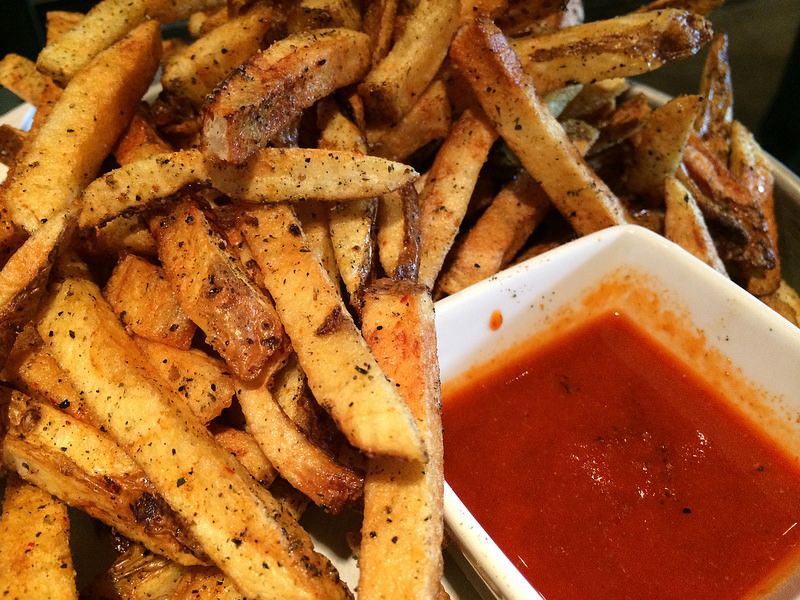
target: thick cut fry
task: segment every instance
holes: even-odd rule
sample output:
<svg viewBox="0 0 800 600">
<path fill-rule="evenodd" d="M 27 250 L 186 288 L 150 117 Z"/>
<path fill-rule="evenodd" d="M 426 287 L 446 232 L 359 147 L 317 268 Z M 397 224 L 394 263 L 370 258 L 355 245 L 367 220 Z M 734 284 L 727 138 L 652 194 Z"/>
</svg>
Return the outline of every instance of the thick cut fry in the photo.
<svg viewBox="0 0 800 600">
<path fill-rule="evenodd" d="M 643 14 L 633 14 L 572 27 L 548 34 L 517 39 L 511 44 L 519 56 L 522 67 L 540 93 L 572 83 L 592 83 L 599 80 L 632 76 L 655 70 L 665 64 L 694 54 L 711 39 L 711 25 L 703 17 L 684 11 L 669 9 Z"/>
<path fill-rule="evenodd" d="M 632 160 L 626 172 L 626 184 L 632 191 L 657 199 L 663 197 L 665 180 L 675 174 L 680 163 L 695 120 L 701 108 L 702 100 L 699 96 L 679 96 L 653 111 L 633 138 L 634 150 Z"/>
<path fill-rule="evenodd" d="M 225 161 L 241 163 L 302 114 L 303 110 L 335 90 L 359 80 L 369 69 L 369 37 L 365 34 L 345 29 L 324 29 L 290 36 L 274 44 L 264 51 L 255 55 L 216 89 L 210 102 L 205 105 L 204 113 L 203 134 L 207 150 L 213 155 Z"/>
<path fill-rule="evenodd" d="M 451 122 L 451 108 L 447 93 L 446 85 L 441 80 L 435 80 L 403 118 L 394 127 L 380 127 L 371 129 L 368 133 L 372 154 L 392 160 L 404 160 L 416 151 L 433 140 L 447 136 Z"/>
<path fill-rule="evenodd" d="M 468 80 L 486 113 L 493 121 L 498 131 L 518 157 L 532 178 L 539 182 L 558 210 L 566 217 L 577 232 L 585 234 L 610 226 L 626 222 L 624 210 L 617 198 L 585 163 L 558 123 L 541 103 L 528 79 L 523 73 L 517 57 L 500 31 L 487 20 L 480 19 L 460 29 L 451 48 L 450 57 Z"/>
<path fill-rule="evenodd" d="M 62 84 L 69 82 L 78 72 L 89 64 L 95 57 L 124 37 L 145 19 L 145 0 L 102 0 L 91 9 L 77 25 L 65 33 L 53 43 L 49 43 L 40 53 L 37 60 L 38 69 Z"/>
<path fill-rule="evenodd" d="M 187 19 L 194 12 L 214 9 L 222 7 L 226 4 L 225 0 L 145 0 L 146 12 L 148 16 L 163 23 L 168 23 Z"/>
<path fill-rule="evenodd" d="M 364 100 L 369 115 L 376 121 L 387 123 L 396 123 L 410 110 L 434 78 L 446 56 L 448 47 L 458 25 L 460 9 L 458 0 L 420 0 L 406 25 L 402 34 L 385 57 L 376 64 L 359 86 L 359 93 Z"/>
<path fill-rule="evenodd" d="M 175 589 L 180 579 L 187 569 L 185 567 L 149 551 L 139 544 L 131 544 L 127 550 L 117 558 L 108 570 L 93 583 L 89 591 L 88 597 L 92 598 L 128 600 L 149 600 L 168 597 Z"/>
<path fill-rule="evenodd" d="M 337 27 L 351 29 L 357 31 L 361 30 L 361 15 L 352 0 L 300 0 L 289 12 L 287 25 L 289 33 L 292 34 L 313 29 Z"/>
<path fill-rule="evenodd" d="M 419 205 L 418 194 L 414 184 L 408 184 L 399 190 L 383 196 L 379 203 L 377 242 L 380 261 L 385 273 L 390 277 L 414 281 L 418 279 L 420 256 Z"/>
<path fill-rule="evenodd" d="M 623 77 L 605 80 L 590 84 L 583 85 L 572 101 L 567 105 L 559 116 L 561 118 L 575 118 L 590 119 L 595 122 L 604 120 L 603 116 L 616 108 L 616 99 L 630 88 L 629 83 Z"/>
<path fill-rule="evenodd" d="M 119 136 L 128 124 L 135 109 L 151 81 L 157 67 L 161 49 L 158 25 L 152 22 L 143 24 L 122 40 L 99 55 L 71 81 L 54 106 L 49 116 L 13 171 L 5 189 L 5 202 L 14 221 L 32 233 L 44 220 L 74 204 L 83 188 L 94 176 Z"/>
<path fill-rule="evenodd" d="M 722 274 L 728 274 L 720 258 L 696 201 L 688 190 L 675 177 L 671 176 L 666 179 L 664 196 L 666 207 L 664 230 L 665 237 L 676 243 L 695 256 Z"/>
<path fill-rule="evenodd" d="M 296 355 L 292 354 L 283 369 L 274 377 L 270 387 L 270 391 L 274 399 L 278 404 L 283 412 L 306 434 L 310 432 L 314 416 L 311 411 L 311 406 L 307 399 L 305 374 L 299 364 Z"/>
<path fill-rule="evenodd" d="M 51 406 L 22 398 L 12 400 L 9 412 L 9 434 L 3 443 L 3 461 L 22 477 L 61 499 L 65 503 L 83 511 L 115 528 L 128 538 L 141 542 L 152 551 L 183 564 L 203 564 L 192 552 L 203 553 L 172 511 L 166 505 L 140 468 L 126 453 L 105 434 Z"/>
<path fill-rule="evenodd" d="M 366 6 L 363 22 L 363 30 L 370 36 L 372 49 L 371 54 L 371 65 L 375 65 L 385 57 L 391 47 L 395 21 L 398 5 L 397 0 L 375 0 Z"/>
<path fill-rule="evenodd" d="M 511 261 L 546 215 L 551 204 L 543 190 L 527 174 L 522 173 L 504 187 L 468 232 L 454 252 L 454 256 L 449 268 L 439 280 L 438 289 L 447 294 L 452 294 L 496 273 Z"/>
<path fill-rule="evenodd" d="M 418 174 L 410 167 L 380 158 L 327 150 L 291 148 L 267 148 L 259 151 L 243 166 L 220 163 L 206 157 L 199 150 L 186 150 L 142 159 L 115 170 L 92 182 L 84 191 L 79 226 L 85 228 L 100 225 L 121 214 L 135 213 L 149 208 L 158 200 L 172 196 L 188 185 L 195 183 L 211 185 L 232 198 L 248 202 L 270 202 L 303 200 L 307 198 L 334 201 L 358 199 L 381 195 L 394 190 L 416 178 Z"/>
<path fill-rule="evenodd" d="M 83 13 L 67 11 L 56 10 L 46 12 L 46 44 L 54 43 L 63 37 L 62 36 L 79 24 L 85 15 Z"/>
<path fill-rule="evenodd" d="M 359 561 L 360 566 L 359 597 L 363 599 L 384 598 L 436 598 L 442 574 L 443 519 L 442 515 L 443 461 L 439 379 L 433 306 L 429 293 L 424 287 L 404 282 L 384 282 L 373 287 L 366 293 L 363 315 L 365 337 L 381 365 L 399 386 L 400 393 L 414 416 L 429 457 L 425 466 L 383 457 L 371 457 L 365 484 L 364 514 Z"/>
<path fill-rule="evenodd" d="M 599 139 L 590 150 L 590 154 L 596 154 L 620 143 L 632 136 L 643 124 L 651 111 L 647 97 L 643 94 L 639 93 L 622 102 L 609 117 L 602 127 Z"/>
<path fill-rule="evenodd" d="M 263 387 L 241 388 L 238 393 L 238 399 L 247 423 L 247 428 L 256 440 L 267 458 L 283 478 L 319 506 L 335 515 L 362 495 L 363 478 L 352 470 L 338 463 L 320 448 L 313 444 L 291 419 L 284 413 L 268 391 Z"/>
<path fill-rule="evenodd" d="M 506 35 L 516 37 L 529 34 L 540 35 L 582 23 L 584 18 L 583 4 L 581 0 L 540 0 L 532 2 L 511 0 L 506 10 L 496 18 L 497 23 Z"/>
<path fill-rule="evenodd" d="M 56 100 L 62 92 L 61 88 L 55 84 L 51 78 L 37 71 L 35 63 L 24 57 L 13 53 L 5 55 L 0 62 L 0 84 L 25 101 L 30 103 L 37 107 Z"/>
<path fill-rule="evenodd" d="M 750 132 L 739 121 L 733 121 L 731 128 L 730 165 L 731 175 L 747 189 L 753 202 L 764 216 L 767 234 L 775 260 L 775 266 L 761 274 L 751 276 L 746 283 L 746 288 L 755 295 L 762 296 L 775 292 L 781 284 L 781 267 L 778 243 L 778 228 L 776 220 L 773 194 L 774 178 L 764 153 Z"/>
<path fill-rule="evenodd" d="M 214 358 L 197 349 L 183 350 L 143 338 L 136 338 L 137 343 L 148 360 L 154 372 L 158 373 L 172 391 L 183 398 L 187 406 L 202 422 L 206 423 L 219 416 L 225 408 L 230 406 L 236 394 L 236 383 L 224 362 Z"/>
<path fill-rule="evenodd" d="M 98 288 L 89 281 L 66 279 L 43 313 L 37 327 L 54 355 L 110 434 L 138 463 L 172 509 L 186 521 L 190 530 L 216 565 L 233 580 L 242 593 L 253 598 L 345 598 L 349 595 L 329 561 L 314 551 L 310 538 L 270 495 L 257 484 L 233 457 L 216 445 L 208 431 L 148 374 L 148 367 L 133 341 L 126 334 L 102 299 Z"/>
<path fill-rule="evenodd" d="M 731 138 L 731 123 L 733 119 L 733 92 L 730 63 L 728 57 L 728 39 L 726 34 L 717 34 L 711 44 L 701 78 L 700 95 L 703 99 L 702 110 L 695 121 L 695 129 L 701 138 L 723 164 L 727 164 L 730 152 Z"/>
<path fill-rule="evenodd" d="M 113 152 L 118 164 L 123 165 L 158 154 L 169 153 L 172 149 L 168 143 L 162 139 L 146 114 L 145 109 L 140 105 L 139 110 L 134 114 L 128 127 L 118 142 Z"/>
<path fill-rule="evenodd" d="M 231 581 L 222 574 L 218 569 L 211 567 L 187 569 L 182 575 L 172 593 L 168 596 L 169 600 L 247 600 L 238 591 Z"/>
<path fill-rule="evenodd" d="M 467 109 L 458 119 L 437 155 L 420 198 L 420 262 L 418 278 L 420 283 L 432 289 L 460 227 L 481 169 L 497 136 L 493 125 L 480 109 Z"/>
<path fill-rule="evenodd" d="M 301 228 L 290 207 L 282 204 L 252 210 L 245 220 L 244 234 L 265 277 L 267 285 L 317 401 L 330 412 L 340 429 L 352 444 L 371 454 L 385 454 L 418 461 L 424 460 L 424 451 L 412 418 L 392 384 L 380 369 L 323 268 L 307 248 Z"/>
<path fill-rule="evenodd" d="M 199 38 L 205 35 L 214 29 L 229 21 L 229 15 L 227 5 L 212 11 L 199 11 L 191 14 L 187 22 L 187 28 L 190 35 L 195 38 Z"/>
<path fill-rule="evenodd" d="M 81 249 L 86 255 L 103 259 L 110 257 L 119 256 L 129 253 L 155 258 L 157 254 L 155 241 L 149 230 L 146 220 L 142 215 L 123 216 L 111 220 L 103 226 L 93 230 L 81 232 Z"/>
<path fill-rule="evenodd" d="M 561 123 L 569 139 L 574 145 L 581 156 L 585 156 L 593 146 L 598 139 L 600 134 L 599 130 L 585 121 L 578 119 L 563 119 Z"/>
<path fill-rule="evenodd" d="M 322 264 L 332 282 L 339 282 L 341 278 L 331 238 L 330 225 L 330 207 L 324 202 L 311 200 L 298 203 L 295 209 L 297 217 L 300 221 L 310 250 Z"/>
<path fill-rule="evenodd" d="M 164 270 L 180 305 L 189 316 L 206 333 L 206 341 L 220 354 L 237 377 L 249 381 L 280 367 L 288 350 L 283 328 L 274 308 L 264 294 L 255 287 L 227 249 L 225 242 L 195 202 L 188 200 L 179 205 L 166 216 L 153 218 L 152 224 Z"/>
<path fill-rule="evenodd" d="M 128 332 L 150 340 L 186 350 L 190 347 L 196 326 L 181 308 L 162 270 L 146 260 L 134 255 L 127 255 L 119 261 L 104 289 L 104 296 Z"/>
<path fill-rule="evenodd" d="M 277 476 L 277 472 L 264 454 L 257 442 L 251 434 L 225 426 L 213 426 L 211 430 L 215 440 L 219 445 L 233 455 L 256 481 L 265 486 L 271 485 Z"/>
<path fill-rule="evenodd" d="M 6 124 L 0 125 L 0 163 L 10 168 L 15 162 L 27 140 L 28 134 L 25 132 Z"/>
<path fill-rule="evenodd" d="M 272 7 L 265 4 L 258 4 L 249 11 L 217 27 L 193 43 L 177 52 L 165 62 L 163 73 L 161 80 L 164 89 L 180 97 L 188 99 L 195 107 L 199 107 L 214 87 L 261 48 L 263 41 L 275 30 L 278 20 Z"/>
<path fill-rule="evenodd" d="M 0 524 L 0 573 L 4 574 L 0 580 L 0 596 L 13 600 L 44 598 L 55 600 L 77 600 L 78 596 L 75 581 L 75 575 L 69 545 L 70 526 L 66 506 L 49 494 L 12 476 L 6 482 Z"/>
</svg>

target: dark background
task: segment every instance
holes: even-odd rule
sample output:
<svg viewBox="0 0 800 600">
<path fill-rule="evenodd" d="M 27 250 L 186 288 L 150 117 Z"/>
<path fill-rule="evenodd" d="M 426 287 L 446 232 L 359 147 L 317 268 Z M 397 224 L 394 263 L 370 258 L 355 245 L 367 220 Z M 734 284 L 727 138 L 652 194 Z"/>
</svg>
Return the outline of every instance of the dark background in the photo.
<svg viewBox="0 0 800 600">
<path fill-rule="evenodd" d="M 800 172 L 800 0 L 728 0 L 726 4 L 710 16 L 716 30 L 728 32 L 735 97 L 734 115 L 755 133 L 762 145 L 796 172 Z M 0 52 L 17 52 L 34 60 L 44 41 L 44 16 L 47 10 L 74 10 L 84 12 L 95 2 L 88 0 L 0 0 Z M 673 64 L 637 79 L 671 94 L 694 93 L 698 88 L 705 52 L 691 59 Z M 644 2 L 634 0 L 584 0 L 588 21 L 625 13 Z M 19 101 L 4 89 L 0 93 L 0 112 L 6 111 Z"/>
</svg>

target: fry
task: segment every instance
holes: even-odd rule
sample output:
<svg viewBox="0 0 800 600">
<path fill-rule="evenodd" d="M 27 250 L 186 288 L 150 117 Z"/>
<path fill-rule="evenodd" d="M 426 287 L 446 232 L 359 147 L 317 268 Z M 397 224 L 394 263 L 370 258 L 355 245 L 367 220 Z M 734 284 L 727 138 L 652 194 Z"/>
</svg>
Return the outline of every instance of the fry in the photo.
<svg viewBox="0 0 800 600">
<path fill-rule="evenodd" d="M 442 515 L 443 467 L 439 377 L 437 366 L 433 306 L 428 290 L 422 286 L 404 282 L 381 282 L 366 292 L 363 314 L 365 338 L 385 371 L 400 385 L 401 394 L 415 419 L 428 455 L 425 466 L 383 457 L 371 457 L 365 485 L 364 516 L 359 562 L 361 569 L 358 589 L 361 598 L 436 598 L 442 574 L 443 519 Z"/>
<path fill-rule="evenodd" d="M 600 120 L 607 113 L 613 111 L 616 106 L 616 98 L 629 89 L 629 83 L 623 78 L 606 79 L 596 83 L 583 85 L 572 101 L 567 105 L 559 116 L 563 118 L 578 118 Z"/>
<path fill-rule="evenodd" d="M 480 19 L 460 29 L 453 43 L 450 54 L 452 60 L 469 81 L 476 95 L 502 137 L 516 154 L 531 176 L 539 182 L 558 210 L 566 217 L 577 232 L 584 234 L 606 227 L 626 222 L 624 210 L 617 198 L 608 188 L 588 167 L 569 140 L 561 127 L 540 102 L 528 79 L 523 74 L 519 62 L 501 32 L 488 21 Z"/>
<path fill-rule="evenodd" d="M 169 597 L 187 568 L 149 551 L 140 545 L 134 543 L 114 561 L 107 571 L 100 576 L 92 585 L 88 595 L 92 598 L 104 598 L 138 600 Z"/>
<path fill-rule="evenodd" d="M 723 164 L 727 164 L 731 147 L 731 123 L 733 119 L 733 93 L 730 63 L 728 57 L 728 39 L 726 34 L 717 34 L 711 43 L 701 78 L 700 96 L 703 98 L 702 109 L 695 122 L 695 129 L 701 138 Z"/>
<path fill-rule="evenodd" d="M 192 13 L 203 10 L 208 10 L 222 7 L 226 4 L 225 0 L 145 0 L 146 10 L 148 16 L 161 22 L 166 23 L 187 19 Z"/>
<path fill-rule="evenodd" d="M 175 588 L 169 598 L 171 600 L 245 600 L 232 583 L 216 568 L 209 567 L 190 569 L 183 573 Z"/>
<path fill-rule="evenodd" d="M 371 65 L 375 65 L 386 56 L 391 46 L 395 20 L 398 6 L 397 0 L 375 0 L 366 6 L 363 22 L 363 31 L 369 35 L 371 40 Z"/>
<path fill-rule="evenodd" d="M 377 243 L 381 265 L 386 273 L 393 278 L 401 278 L 413 281 L 418 279 L 420 256 L 419 199 L 414 184 L 408 184 L 399 190 L 383 196 L 379 202 Z"/>
<path fill-rule="evenodd" d="M 218 426 L 211 429 L 213 435 L 216 442 L 235 457 L 255 480 L 267 487 L 272 484 L 278 473 L 269 461 L 252 435 L 243 431 L 223 426 Z"/>
<path fill-rule="evenodd" d="M 75 581 L 75 575 L 69 545 L 70 526 L 66 508 L 62 503 L 45 492 L 12 476 L 6 481 L 2 515 L 0 519 L 0 571 L 4 574 L 0 586 L 0 595 L 9 598 L 47 598 L 55 600 L 77 600 L 78 596 Z"/>
<path fill-rule="evenodd" d="M 208 12 L 204 11 L 200 11 L 192 13 L 187 22 L 187 28 L 191 36 L 195 38 L 199 38 L 207 34 L 214 29 L 229 21 L 229 16 L 227 6 L 224 6 L 213 11 Z"/>
<path fill-rule="evenodd" d="M 313 29 L 340 27 L 357 31 L 361 30 L 361 15 L 352 0 L 301 0 L 289 11 L 288 22 L 288 30 L 290 34 Z"/>
<path fill-rule="evenodd" d="M 424 452 L 411 416 L 391 383 L 383 374 L 344 306 L 338 293 L 313 255 L 307 251 L 302 231 L 289 206 L 278 204 L 251 211 L 245 220 L 244 234 L 264 275 L 268 287 L 316 399 L 331 415 L 351 443 L 369 453 L 390 455 L 415 460 L 424 460 Z"/>
<path fill-rule="evenodd" d="M 368 114 L 376 121 L 387 123 L 396 123 L 408 112 L 434 78 L 447 54 L 448 47 L 458 25 L 460 8 L 458 0 L 421 0 L 417 5 L 402 34 L 385 57 L 372 68 L 358 88 L 366 106 Z"/>
<path fill-rule="evenodd" d="M 783 279 L 775 292 L 768 295 L 760 297 L 762 301 L 795 325 L 800 327 L 800 295 Z"/>
<path fill-rule="evenodd" d="M 590 155 L 594 155 L 620 143 L 634 134 L 641 126 L 651 111 L 646 95 L 639 93 L 629 98 L 620 104 L 609 117 L 606 122 L 602 125 L 600 137 L 590 150 Z"/>
<path fill-rule="evenodd" d="M 46 44 L 51 44 L 62 38 L 64 34 L 74 28 L 85 16 L 82 12 L 58 11 L 48 11 L 45 16 L 46 20 Z"/>
<path fill-rule="evenodd" d="M 37 107 L 56 100 L 63 91 L 52 79 L 36 70 L 36 64 L 26 58 L 16 54 L 7 54 L 0 62 L 0 84 L 25 101 L 30 103 Z"/>
<path fill-rule="evenodd" d="M 323 266 L 332 282 L 339 282 L 341 278 L 331 237 L 330 226 L 330 208 L 325 202 L 312 200 L 298 203 L 295 208 L 296 215 L 301 223 L 309 248 Z"/>
<path fill-rule="evenodd" d="M 140 26 L 119 42 L 103 52 L 77 76 L 72 80 L 53 107 L 49 116 L 13 171 L 5 189 L 5 203 L 15 223 L 32 232 L 46 219 L 74 204 L 82 190 L 94 176 L 113 145 L 129 122 L 137 104 L 147 88 L 157 67 L 161 49 L 159 30 L 155 23 L 150 22 Z"/>
<path fill-rule="evenodd" d="M 431 289 L 458 232 L 480 171 L 497 136 L 490 120 L 479 110 L 468 110 L 459 118 L 439 151 L 430 172 L 424 189 L 420 197 L 420 251 L 419 282 Z"/>
<path fill-rule="evenodd" d="M 633 14 L 571 27 L 557 32 L 514 40 L 511 44 L 518 55 L 523 69 L 539 93 L 558 88 L 570 83 L 591 83 L 599 80 L 632 76 L 652 71 L 668 63 L 694 54 L 711 39 L 711 26 L 703 17 L 684 11 L 666 9 L 642 14 Z"/>
<path fill-rule="evenodd" d="M 3 123 L 0 127 L 0 162 L 8 167 L 12 166 L 16 161 L 23 147 L 27 140 L 28 134 L 11 126 Z"/>
<path fill-rule="evenodd" d="M 182 517 L 209 557 L 234 581 L 241 592 L 254 598 L 308 597 L 345 598 L 347 594 L 327 559 L 314 552 L 310 538 L 246 472 L 229 454 L 218 447 L 208 432 L 147 374 L 148 369 L 134 343 L 115 320 L 112 311 L 100 298 L 99 290 L 92 282 L 66 279 L 43 313 L 37 327 L 57 360 L 84 395 L 86 401 L 115 440 L 133 456 L 173 510 Z M 308 573 L 317 573 L 317 577 L 307 578 Z"/>
<path fill-rule="evenodd" d="M 217 87 L 211 100 L 204 108 L 203 134 L 207 151 L 225 161 L 241 163 L 298 117 L 304 109 L 333 91 L 360 79 L 369 67 L 369 37 L 365 34 L 345 29 L 328 29 L 293 35 L 273 44 L 267 50 L 253 56 L 249 61 Z"/>
<path fill-rule="evenodd" d="M 129 125 L 114 149 L 114 156 L 121 166 L 151 156 L 168 152 L 172 150 L 169 144 L 162 139 L 148 117 L 144 108 L 140 105 L 139 109 L 134 114 Z"/>
</svg>

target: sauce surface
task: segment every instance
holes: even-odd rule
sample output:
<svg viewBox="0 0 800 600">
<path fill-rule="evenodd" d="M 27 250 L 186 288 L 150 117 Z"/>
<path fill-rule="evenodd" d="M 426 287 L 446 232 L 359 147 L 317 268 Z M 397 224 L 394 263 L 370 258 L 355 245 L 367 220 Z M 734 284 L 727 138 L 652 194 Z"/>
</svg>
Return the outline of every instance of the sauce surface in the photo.
<svg viewBox="0 0 800 600">
<path fill-rule="evenodd" d="M 548 600 L 575 598 L 737 598 L 797 558 L 800 540 L 800 471 L 793 461 L 720 398 L 712 387 L 697 377 L 624 316 L 613 313 L 591 321 L 541 347 L 515 353 L 445 388 L 445 477 L 466 506 L 526 578 Z"/>
</svg>

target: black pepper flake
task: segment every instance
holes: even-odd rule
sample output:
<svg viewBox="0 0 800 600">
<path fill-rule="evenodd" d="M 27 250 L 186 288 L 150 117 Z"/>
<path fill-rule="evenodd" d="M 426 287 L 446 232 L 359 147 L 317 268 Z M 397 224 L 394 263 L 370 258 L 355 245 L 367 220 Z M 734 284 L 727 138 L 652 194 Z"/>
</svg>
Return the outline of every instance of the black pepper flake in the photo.
<svg viewBox="0 0 800 600">
<path fill-rule="evenodd" d="M 186 482 L 185 478 L 183 477 L 179 477 L 181 478 L 178 478 L 176 483 L 176 487 L 180 487 L 184 485 Z"/>
<path fill-rule="evenodd" d="M 396 544 L 398 540 L 398 536 L 393 536 L 391 540 L 392 543 L 395 544 Z"/>
<path fill-rule="evenodd" d="M 294 236 L 299 237 L 302 233 L 302 232 L 300 228 L 296 223 L 291 223 L 293 224 L 290 224 L 288 229 L 290 233 Z"/>
<path fill-rule="evenodd" d="M 684 507 L 682 510 L 683 514 L 690 514 L 692 513 L 692 509 L 689 507 Z"/>
<path fill-rule="evenodd" d="M 242 542 L 242 540 L 238 538 L 233 538 L 232 540 L 233 544 L 237 547 L 241 546 Z"/>
<path fill-rule="evenodd" d="M 69 330 L 69 334 L 70 338 L 75 339 L 75 332 L 73 330 Z"/>
<path fill-rule="evenodd" d="M 69 408 L 70 404 L 70 403 L 69 399 L 64 400 L 58 404 L 58 408 L 62 409 L 63 410 Z"/>
</svg>

